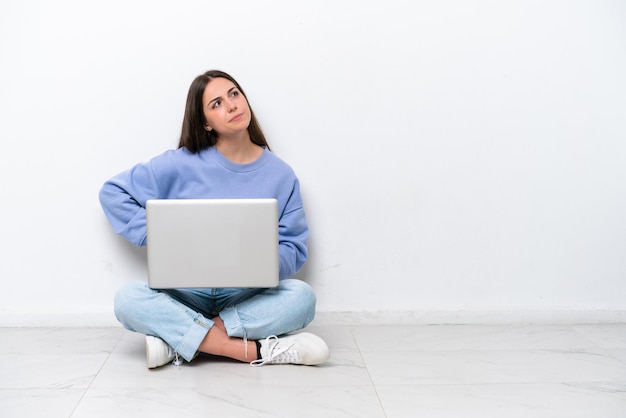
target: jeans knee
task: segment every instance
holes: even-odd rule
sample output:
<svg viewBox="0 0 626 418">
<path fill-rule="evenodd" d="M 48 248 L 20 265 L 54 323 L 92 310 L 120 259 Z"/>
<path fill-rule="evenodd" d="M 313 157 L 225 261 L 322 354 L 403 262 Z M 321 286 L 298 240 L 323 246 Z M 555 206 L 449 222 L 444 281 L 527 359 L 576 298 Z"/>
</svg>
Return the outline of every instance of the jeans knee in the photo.
<svg viewBox="0 0 626 418">
<path fill-rule="evenodd" d="M 285 280 L 285 284 L 294 295 L 294 299 L 298 302 L 294 306 L 297 311 L 298 316 L 302 319 L 302 325 L 303 327 L 309 324 L 315 318 L 316 300 L 316 296 L 312 287 L 307 283 L 301 280 L 295 279 Z"/>
<path fill-rule="evenodd" d="M 144 282 L 128 282 L 118 289 L 114 297 L 114 313 L 119 322 L 126 326 L 128 321 L 127 314 L 133 310 L 142 294 L 145 294 L 146 291 L 152 291 Z"/>
</svg>

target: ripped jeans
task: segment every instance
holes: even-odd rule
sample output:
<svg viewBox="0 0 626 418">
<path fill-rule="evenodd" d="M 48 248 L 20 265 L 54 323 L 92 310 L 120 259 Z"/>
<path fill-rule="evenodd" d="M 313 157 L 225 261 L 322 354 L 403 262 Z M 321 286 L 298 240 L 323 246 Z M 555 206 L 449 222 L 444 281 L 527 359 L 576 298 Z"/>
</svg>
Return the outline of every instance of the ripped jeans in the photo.
<svg viewBox="0 0 626 418">
<path fill-rule="evenodd" d="M 297 279 L 280 280 L 278 287 L 266 289 L 216 288 L 198 289 L 152 289 L 144 282 L 130 282 L 121 287 L 115 295 L 114 307 L 116 317 L 126 329 L 148 335 L 157 336 L 163 340 L 187 361 L 191 361 L 197 352 L 199 346 L 214 324 L 211 318 L 218 316 L 224 321 L 228 336 L 252 340 L 258 340 L 273 335 L 281 335 L 304 328 L 314 319 L 316 298 L 312 288 L 306 283 Z"/>
</svg>

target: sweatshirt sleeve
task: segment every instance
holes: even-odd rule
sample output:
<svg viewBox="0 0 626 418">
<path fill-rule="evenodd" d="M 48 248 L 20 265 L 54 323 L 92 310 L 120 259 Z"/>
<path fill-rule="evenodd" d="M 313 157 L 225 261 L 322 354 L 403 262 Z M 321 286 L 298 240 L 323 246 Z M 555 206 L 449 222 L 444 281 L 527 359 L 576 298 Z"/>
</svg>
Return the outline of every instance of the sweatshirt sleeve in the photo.
<svg viewBox="0 0 626 418">
<path fill-rule="evenodd" d="M 308 256 L 308 240 L 309 232 L 300 193 L 298 180 L 296 180 L 291 195 L 283 212 L 279 220 L 279 245 L 280 267 L 280 280 L 291 277 L 299 271 L 306 261 Z"/>
<path fill-rule="evenodd" d="M 138 246 L 146 246 L 146 215 L 145 206 L 148 199 L 159 198 L 159 190 L 158 183 L 149 163 L 141 163 L 132 168 L 117 175 L 104 183 L 99 193 L 99 199 L 104 212 L 114 231 L 130 242 Z"/>
</svg>

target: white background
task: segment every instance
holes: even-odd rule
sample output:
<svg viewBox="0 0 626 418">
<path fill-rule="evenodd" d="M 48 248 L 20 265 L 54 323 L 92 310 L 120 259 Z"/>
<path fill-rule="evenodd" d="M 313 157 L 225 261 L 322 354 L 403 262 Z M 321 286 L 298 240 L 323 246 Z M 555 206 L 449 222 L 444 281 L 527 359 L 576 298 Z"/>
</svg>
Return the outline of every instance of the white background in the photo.
<svg viewBox="0 0 626 418">
<path fill-rule="evenodd" d="M 461 321 L 475 313 L 523 319 L 535 312 L 551 315 L 563 311 L 609 320 L 626 316 L 626 2 L 617 0 L 559 1 L 340 1 L 166 1 L 0 0 L 0 171 L 2 202 L 0 229 L 0 325 L 41 324 L 116 323 L 111 311 L 113 294 L 124 281 L 145 278 L 145 252 L 112 233 L 96 198 L 102 182 L 121 171 L 177 145 L 188 86 L 196 75 L 213 68 L 229 71 L 242 85 L 275 153 L 291 165 L 300 178 L 311 230 L 310 261 L 299 276 L 316 288 L 319 313 L 405 312 L 435 322 L 450 319 L 434 313 L 457 312 Z"/>
</svg>

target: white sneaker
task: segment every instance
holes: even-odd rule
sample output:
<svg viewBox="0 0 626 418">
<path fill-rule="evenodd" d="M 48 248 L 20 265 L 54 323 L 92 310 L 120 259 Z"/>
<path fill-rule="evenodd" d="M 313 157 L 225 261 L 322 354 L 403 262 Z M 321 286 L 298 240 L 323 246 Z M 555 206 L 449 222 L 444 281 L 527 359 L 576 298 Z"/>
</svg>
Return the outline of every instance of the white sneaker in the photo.
<svg viewBox="0 0 626 418">
<path fill-rule="evenodd" d="M 146 335 L 146 347 L 147 365 L 149 369 L 160 367 L 168 363 L 177 357 L 173 349 L 158 337 Z"/>
<path fill-rule="evenodd" d="M 325 342 L 319 337 L 310 333 L 300 333 L 289 335 L 279 338 L 275 336 L 271 336 L 260 342 L 261 346 L 260 350 L 261 354 L 261 358 L 250 363 L 253 366 L 261 366 L 267 364 L 288 364 L 315 365 L 323 363 L 329 358 L 329 349 Z"/>
</svg>

